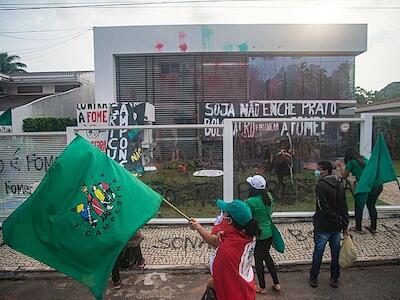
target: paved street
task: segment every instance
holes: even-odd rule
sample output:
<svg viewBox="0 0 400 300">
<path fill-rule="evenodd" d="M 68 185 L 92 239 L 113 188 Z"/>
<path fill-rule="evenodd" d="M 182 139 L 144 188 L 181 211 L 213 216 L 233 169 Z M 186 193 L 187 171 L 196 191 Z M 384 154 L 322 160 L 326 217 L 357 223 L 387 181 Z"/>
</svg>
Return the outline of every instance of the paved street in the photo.
<svg viewBox="0 0 400 300">
<path fill-rule="evenodd" d="M 400 198 L 398 195 L 399 187 L 397 183 L 395 182 L 384 183 L 384 188 L 380 196 L 379 197 L 380 199 L 388 204 L 393 205 L 400 205 Z"/>
<path fill-rule="evenodd" d="M 142 244 L 142 249 L 148 266 L 161 267 L 175 266 L 191 268 L 196 267 L 207 268 L 211 248 L 201 239 L 197 233 L 191 230 L 185 225 L 179 226 L 148 226 L 143 229 L 145 239 Z M 378 233 L 374 235 L 366 231 L 365 235 L 353 234 L 353 239 L 358 251 L 358 261 L 376 261 L 399 259 L 400 255 L 400 218 L 386 218 L 378 220 Z M 312 234 L 312 222 L 279 223 L 278 225 L 286 241 L 286 250 L 284 254 L 280 254 L 272 250 L 273 257 L 278 265 L 307 264 L 311 262 L 313 246 Z M 47 271 L 52 269 L 11 249 L 6 244 L 0 247 L 0 272 Z M 329 260 L 330 255 L 327 248 L 324 257 L 325 261 Z M 350 226 L 355 226 L 353 219 Z"/>
<path fill-rule="evenodd" d="M 339 289 L 330 288 L 328 281 L 329 277 L 327 269 L 322 270 L 319 282 L 319 287 L 315 289 L 308 286 L 308 270 L 278 273 L 283 288 L 281 292 L 277 293 L 269 289 L 267 295 L 263 296 L 258 295 L 257 299 L 310 299 L 400 299 L 400 287 L 398 279 L 400 278 L 400 265 L 364 268 L 353 268 L 342 271 Z M 105 299 L 174 299 L 183 300 L 200 299 L 205 289 L 205 282 L 209 275 L 204 273 L 186 274 L 156 273 L 147 273 L 145 274 L 137 274 L 123 275 L 122 288 L 116 291 L 110 288 L 107 289 Z M 76 282 L 66 278 L 54 279 L 0 280 L 0 300 L 7 300 L 29 300 L 78 299 L 93 299 L 87 288 Z M 269 284 L 271 279 L 267 276 Z"/>
</svg>

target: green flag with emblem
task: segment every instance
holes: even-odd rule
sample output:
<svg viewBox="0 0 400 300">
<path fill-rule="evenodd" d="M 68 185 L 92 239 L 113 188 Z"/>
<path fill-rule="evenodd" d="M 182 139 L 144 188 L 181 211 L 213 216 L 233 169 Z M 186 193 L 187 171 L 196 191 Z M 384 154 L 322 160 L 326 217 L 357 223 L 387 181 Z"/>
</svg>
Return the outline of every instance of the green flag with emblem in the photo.
<svg viewBox="0 0 400 300">
<path fill-rule="evenodd" d="M 152 218 L 159 209 L 162 197 L 82 137 L 78 135 L 52 165 L 39 186 L 25 202 L 9 216 L 3 224 L 3 234 L 5 243 L 16 250 L 46 264 L 88 286 L 97 299 L 101 299 L 113 266 L 120 252 L 135 232 Z"/>
</svg>

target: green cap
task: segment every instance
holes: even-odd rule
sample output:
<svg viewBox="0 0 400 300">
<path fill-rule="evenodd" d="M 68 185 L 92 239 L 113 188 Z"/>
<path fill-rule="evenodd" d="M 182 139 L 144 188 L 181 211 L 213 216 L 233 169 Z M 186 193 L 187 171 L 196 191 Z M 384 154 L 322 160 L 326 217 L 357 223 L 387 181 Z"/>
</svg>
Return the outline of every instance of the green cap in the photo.
<svg viewBox="0 0 400 300">
<path fill-rule="evenodd" d="M 239 224 L 243 226 L 247 226 L 246 225 L 252 218 L 251 210 L 250 209 L 248 205 L 244 201 L 237 199 L 235 199 L 231 202 L 224 202 L 223 200 L 219 199 L 217 201 L 217 207 L 221 210 L 227 212 L 232 218 L 234 220 Z"/>
</svg>

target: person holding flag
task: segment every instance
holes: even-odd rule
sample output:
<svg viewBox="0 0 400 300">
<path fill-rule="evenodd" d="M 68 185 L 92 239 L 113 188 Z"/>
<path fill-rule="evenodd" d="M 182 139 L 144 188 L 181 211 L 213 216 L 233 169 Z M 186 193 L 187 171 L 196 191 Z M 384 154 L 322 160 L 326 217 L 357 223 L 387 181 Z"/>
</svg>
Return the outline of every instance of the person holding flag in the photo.
<svg viewBox="0 0 400 300">
<path fill-rule="evenodd" d="M 379 195 L 382 191 L 383 187 L 379 185 L 374 187 L 370 194 L 366 193 L 359 194 L 355 194 L 355 191 L 352 191 L 353 196 L 355 201 L 354 208 L 355 206 L 355 214 L 356 226 L 352 229 L 359 233 L 363 233 L 362 226 L 362 219 L 363 209 L 366 203 L 370 215 L 371 221 L 371 230 L 376 230 L 377 214 L 375 204 Z M 368 161 L 366 157 L 360 155 L 356 149 L 352 147 L 345 149 L 344 165 L 342 162 L 338 162 L 337 165 L 343 178 L 347 178 L 351 173 L 356 179 L 356 186 L 359 181 L 362 175 Z"/>
<path fill-rule="evenodd" d="M 362 216 L 365 203 L 367 206 L 371 221 L 371 225 L 366 227 L 371 233 L 375 233 L 377 228 L 377 217 L 376 202 L 383 189 L 383 183 L 395 181 L 397 182 L 397 176 L 389 152 L 385 143 L 383 135 L 380 133 L 378 137 L 369 160 L 358 153 L 356 149 L 352 148 L 347 149 L 345 153 L 345 166 L 340 162 L 336 165 L 339 167 L 342 177 L 347 178 L 351 174 L 356 177 L 356 185 L 353 194 L 355 201 L 355 212 L 356 224 L 355 231 L 363 234 L 362 225 Z"/>
<path fill-rule="evenodd" d="M 189 225 L 192 230 L 196 230 L 203 238 L 206 242 L 216 249 L 215 255 L 210 258 L 210 267 L 212 275 L 212 284 L 215 288 L 216 296 L 217 300 L 252 300 L 256 299 L 256 290 L 254 282 L 254 275 L 251 263 L 251 259 L 253 255 L 256 241 L 255 237 L 259 235 L 260 230 L 256 222 L 252 217 L 251 211 L 248 205 L 243 201 L 236 199 L 231 202 L 225 202 L 222 200 L 217 200 L 217 206 L 223 213 L 221 218 L 217 219 L 216 223 L 213 227 L 211 233 L 202 227 L 196 220 L 192 219 L 189 221 Z"/>
<path fill-rule="evenodd" d="M 119 255 L 132 236 L 157 213 L 164 198 L 149 187 L 81 136 L 77 135 L 58 158 L 52 164 L 39 186 L 22 205 L 17 208 L 3 223 L 3 234 L 4 242 L 12 248 L 64 273 L 87 286 L 98 300 L 103 299 L 103 294 L 108 282 L 108 278 Z M 93 194 L 88 200 L 89 187 L 96 186 L 100 181 L 105 190 L 112 191 L 113 205 L 108 207 L 107 211 L 100 212 L 101 205 L 98 201 L 94 202 Z M 94 225 L 91 216 L 101 214 Z M 99 188 L 96 196 L 103 198 Z M 96 208 L 92 204 L 97 203 Z"/>
</svg>

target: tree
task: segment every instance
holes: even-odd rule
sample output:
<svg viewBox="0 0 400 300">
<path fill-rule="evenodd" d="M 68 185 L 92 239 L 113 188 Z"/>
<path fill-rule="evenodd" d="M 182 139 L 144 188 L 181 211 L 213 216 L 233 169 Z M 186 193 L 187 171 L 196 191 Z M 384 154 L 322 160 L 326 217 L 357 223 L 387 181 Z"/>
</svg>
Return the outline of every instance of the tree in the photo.
<svg viewBox="0 0 400 300">
<path fill-rule="evenodd" d="M 17 61 L 18 59 L 19 61 L 20 57 L 16 55 L 10 55 L 6 52 L 0 52 L 0 73 L 7 74 L 18 72 L 27 72 L 24 70 L 27 66 L 25 64 Z"/>
<path fill-rule="evenodd" d="M 368 91 L 363 88 L 359 87 L 356 87 L 355 90 L 354 96 L 358 103 L 365 104 L 370 104 L 376 100 L 376 91 L 371 91 L 373 90 Z"/>
</svg>

